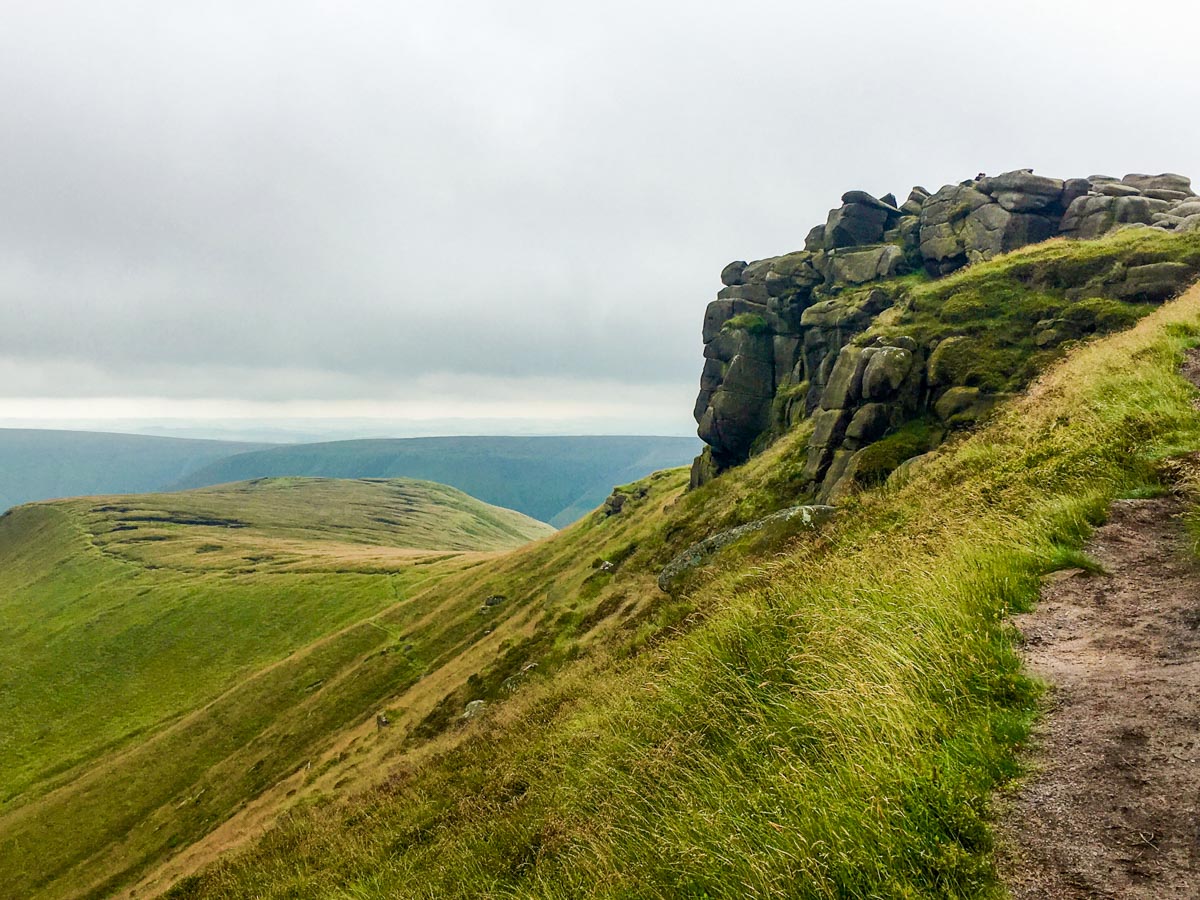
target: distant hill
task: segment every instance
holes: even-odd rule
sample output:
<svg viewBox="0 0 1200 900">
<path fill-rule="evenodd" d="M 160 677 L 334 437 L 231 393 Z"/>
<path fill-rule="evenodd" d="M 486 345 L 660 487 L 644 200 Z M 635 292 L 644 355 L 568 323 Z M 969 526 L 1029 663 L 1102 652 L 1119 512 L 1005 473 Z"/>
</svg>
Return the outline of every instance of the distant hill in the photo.
<svg viewBox="0 0 1200 900">
<path fill-rule="evenodd" d="M 225 441 L 181 439 L 138 435 L 40 429 L 0 429 L 0 511 L 26 502 L 94 494 L 143 492 L 160 489 L 221 458 L 270 445 Z"/>
<path fill-rule="evenodd" d="M 685 464 L 701 449 L 698 439 L 682 437 L 605 436 L 555 437 L 461 437 L 359 440 L 281 445 L 61 430 L 0 429 L 0 511 L 23 503 L 78 496 L 188 489 L 264 477 L 415 478 L 448 484 L 484 501 L 515 510 L 561 528 L 600 504 L 614 485 L 631 482 L 653 471 Z"/>
<path fill-rule="evenodd" d="M 176 481 L 174 488 L 191 488 L 262 477 L 303 476 L 346 478 L 411 477 L 448 484 L 486 502 L 519 511 L 557 527 L 566 526 L 601 503 L 615 485 L 630 482 L 658 470 L 688 464 L 702 446 L 696 438 L 683 437 L 607 436 L 579 436 L 571 437 L 456 437 L 358 440 L 273 447 L 223 458 Z"/>
</svg>

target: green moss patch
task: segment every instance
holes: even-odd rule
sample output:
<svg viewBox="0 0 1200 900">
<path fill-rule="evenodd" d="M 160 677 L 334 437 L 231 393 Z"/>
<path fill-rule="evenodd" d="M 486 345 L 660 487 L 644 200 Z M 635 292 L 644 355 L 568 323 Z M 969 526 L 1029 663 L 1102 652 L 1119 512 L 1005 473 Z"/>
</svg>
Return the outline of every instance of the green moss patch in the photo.
<svg viewBox="0 0 1200 900">
<path fill-rule="evenodd" d="M 740 313 L 727 320 L 722 327 L 724 331 L 741 330 L 753 334 L 765 333 L 768 329 L 767 321 L 763 316 L 753 313 Z"/>
</svg>

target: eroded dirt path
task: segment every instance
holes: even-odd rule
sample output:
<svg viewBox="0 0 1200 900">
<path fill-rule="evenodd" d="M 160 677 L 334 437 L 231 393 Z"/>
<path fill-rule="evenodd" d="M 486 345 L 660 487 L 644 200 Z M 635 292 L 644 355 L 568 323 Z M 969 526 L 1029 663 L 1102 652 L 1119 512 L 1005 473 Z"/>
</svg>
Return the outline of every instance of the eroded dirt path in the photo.
<svg viewBox="0 0 1200 900">
<path fill-rule="evenodd" d="M 1118 501 L 1112 507 L 1109 523 L 1097 530 L 1086 551 L 1105 568 L 1107 574 L 1089 575 L 1078 570 L 1058 573 L 1048 581 L 1036 611 L 1017 619 L 1029 668 L 1053 685 L 1048 712 L 1034 734 L 1033 775 L 1003 803 L 1001 871 L 1015 898 L 1156 898 L 1200 899 L 1200 570 L 1182 519 L 1187 505 L 1175 498 Z"/>
</svg>

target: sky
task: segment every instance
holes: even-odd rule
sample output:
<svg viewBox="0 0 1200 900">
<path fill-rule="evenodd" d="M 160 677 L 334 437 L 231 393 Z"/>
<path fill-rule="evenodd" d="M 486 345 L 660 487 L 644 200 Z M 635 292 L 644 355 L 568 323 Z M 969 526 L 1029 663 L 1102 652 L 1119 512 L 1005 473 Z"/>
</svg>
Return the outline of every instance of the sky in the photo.
<svg viewBox="0 0 1200 900">
<path fill-rule="evenodd" d="M 701 367 L 700 321 L 725 263 L 793 251 L 847 189 L 897 193 L 1025 166 L 1056 177 L 1172 171 L 1200 176 L 1200 80 L 1191 75 L 1187 48 L 1200 32 L 1200 7 L 1188 3 L 1128 2 L 656 2 L 325 2 L 254 0 L 55 2 L 9 4 L 0 34 L 0 424 L 110 427 L 233 434 L 266 428 L 328 434 L 693 432 L 691 410 Z"/>
</svg>

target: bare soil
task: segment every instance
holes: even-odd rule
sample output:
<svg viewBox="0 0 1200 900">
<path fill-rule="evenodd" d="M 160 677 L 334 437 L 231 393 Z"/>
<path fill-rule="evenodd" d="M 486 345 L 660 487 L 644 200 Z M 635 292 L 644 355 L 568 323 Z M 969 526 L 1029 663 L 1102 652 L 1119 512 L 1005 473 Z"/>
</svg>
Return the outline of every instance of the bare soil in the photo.
<svg viewBox="0 0 1200 900">
<path fill-rule="evenodd" d="M 1156 898 L 1200 898 L 1200 569 L 1182 517 L 1188 506 L 1178 498 L 1116 501 L 1107 524 L 1097 530 L 1085 551 L 1105 568 L 1105 574 L 1093 575 L 1077 570 L 1056 573 L 1048 580 L 1036 611 L 1018 618 L 1028 668 L 1051 684 L 1048 710 L 1034 734 L 1033 775 L 1005 799 L 999 855 L 1001 873 L 1014 898 Z"/>
</svg>

